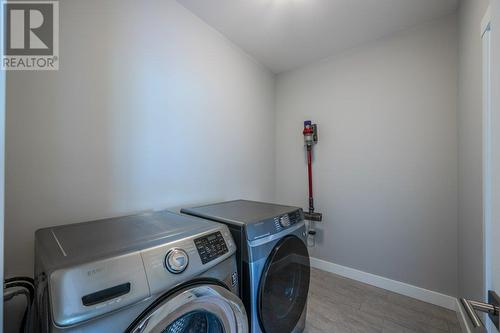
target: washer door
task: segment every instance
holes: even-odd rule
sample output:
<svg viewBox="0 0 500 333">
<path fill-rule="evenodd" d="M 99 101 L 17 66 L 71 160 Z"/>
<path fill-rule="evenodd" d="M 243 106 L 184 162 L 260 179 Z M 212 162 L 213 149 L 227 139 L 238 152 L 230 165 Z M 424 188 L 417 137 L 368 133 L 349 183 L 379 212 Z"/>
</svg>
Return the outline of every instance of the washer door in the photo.
<svg viewBox="0 0 500 333">
<path fill-rule="evenodd" d="M 125 332 L 132 333 L 248 333 L 248 323 L 244 306 L 239 298 L 221 285 L 203 283 L 190 283 L 176 292 L 166 294 L 148 308 L 131 325 Z"/>
<path fill-rule="evenodd" d="M 287 236 L 280 241 L 275 247 L 268 258 L 262 274 L 259 287 L 258 304 L 258 313 L 261 326 L 264 332 L 292 332 L 299 320 L 306 305 L 310 278 L 310 264 L 308 251 L 302 240 L 295 236 Z"/>
</svg>

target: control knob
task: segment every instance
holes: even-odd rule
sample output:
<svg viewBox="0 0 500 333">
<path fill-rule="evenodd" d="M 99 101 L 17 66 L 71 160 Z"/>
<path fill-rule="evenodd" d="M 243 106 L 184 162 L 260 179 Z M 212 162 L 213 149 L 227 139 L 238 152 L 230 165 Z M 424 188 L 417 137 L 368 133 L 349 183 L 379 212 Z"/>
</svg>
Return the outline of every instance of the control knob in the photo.
<svg viewBox="0 0 500 333">
<path fill-rule="evenodd" d="M 183 272 L 187 268 L 189 261 L 188 254 L 184 250 L 180 249 L 171 249 L 167 254 L 165 258 L 165 266 L 169 272 L 175 274 L 179 274 Z"/>
<path fill-rule="evenodd" d="M 283 228 L 286 228 L 290 226 L 290 221 L 288 216 L 286 215 L 282 216 L 281 216 L 279 220 L 280 224 Z"/>
</svg>

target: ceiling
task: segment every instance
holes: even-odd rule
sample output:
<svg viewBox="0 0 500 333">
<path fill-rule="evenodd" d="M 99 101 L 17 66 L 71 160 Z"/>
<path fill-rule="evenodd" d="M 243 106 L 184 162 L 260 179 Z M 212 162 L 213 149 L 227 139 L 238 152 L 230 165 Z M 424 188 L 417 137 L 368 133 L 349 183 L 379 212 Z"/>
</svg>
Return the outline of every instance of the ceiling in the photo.
<svg viewBox="0 0 500 333">
<path fill-rule="evenodd" d="M 176 0 L 182 5 L 220 32 L 275 73 L 286 71 L 333 55 L 338 52 L 381 37 L 402 29 L 452 13 L 456 10 L 458 0 Z"/>
</svg>

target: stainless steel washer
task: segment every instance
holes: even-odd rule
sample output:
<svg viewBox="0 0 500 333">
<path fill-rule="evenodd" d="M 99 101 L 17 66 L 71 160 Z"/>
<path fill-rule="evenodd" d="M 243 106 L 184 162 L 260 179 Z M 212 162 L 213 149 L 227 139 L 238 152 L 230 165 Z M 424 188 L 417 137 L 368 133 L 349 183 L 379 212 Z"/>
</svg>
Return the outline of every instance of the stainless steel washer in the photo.
<svg viewBox="0 0 500 333">
<path fill-rule="evenodd" d="M 120 332 L 138 333 L 159 332 L 172 333 L 195 332 L 226 333 L 231 332 L 246 333 L 248 329 L 247 318 L 244 306 L 238 297 L 238 278 L 235 257 L 236 246 L 228 229 L 225 225 L 163 211 L 158 212 L 42 229 L 35 234 L 36 325 L 37 332 Z"/>
<path fill-rule="evenodd" d="M 306 242 L 306 229 L 302 209 L 295 207 L 243 200 L 237 200 L 192 208 L 182 209 L 183 213 L 223 223 L 229 227 L 238 248 L 237 255 L 238 269 L 241 279 L 241 295 L 247 310 L 250 323 L 250 329 L 252 333 L 296 333 L 301 332 L 305 329 L 307 299 L 310 277 L 310 262 Z"/>
</svg>

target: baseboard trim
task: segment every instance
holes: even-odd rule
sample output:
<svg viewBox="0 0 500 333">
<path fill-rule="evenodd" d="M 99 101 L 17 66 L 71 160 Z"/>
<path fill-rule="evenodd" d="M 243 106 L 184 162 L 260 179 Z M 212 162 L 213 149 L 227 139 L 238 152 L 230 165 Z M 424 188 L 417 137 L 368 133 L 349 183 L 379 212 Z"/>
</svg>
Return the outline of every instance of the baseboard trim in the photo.
<svg viewBox="0 0 500 333">
<path fill-rule="evenodd" d="M 344 266 L 316 258 L 311 258 L 311 266 L 318 269 L 329 272 L 348 278 L 371 285 L 400 294 L 452 310 L 457 312 L 457 299 L 454 297 L 401 282 Z"/>
<path fill-rule="evenodd" d="M 463 333 L 472 333 L 472 331 L 470 327 L 469 326 L 469 322 L 468 315 L 466 314 L 464 309 L 460 303 L 460 302 L 457 298 L 455 308 L 457 315 L 458 320 Z"/>
</svg>

